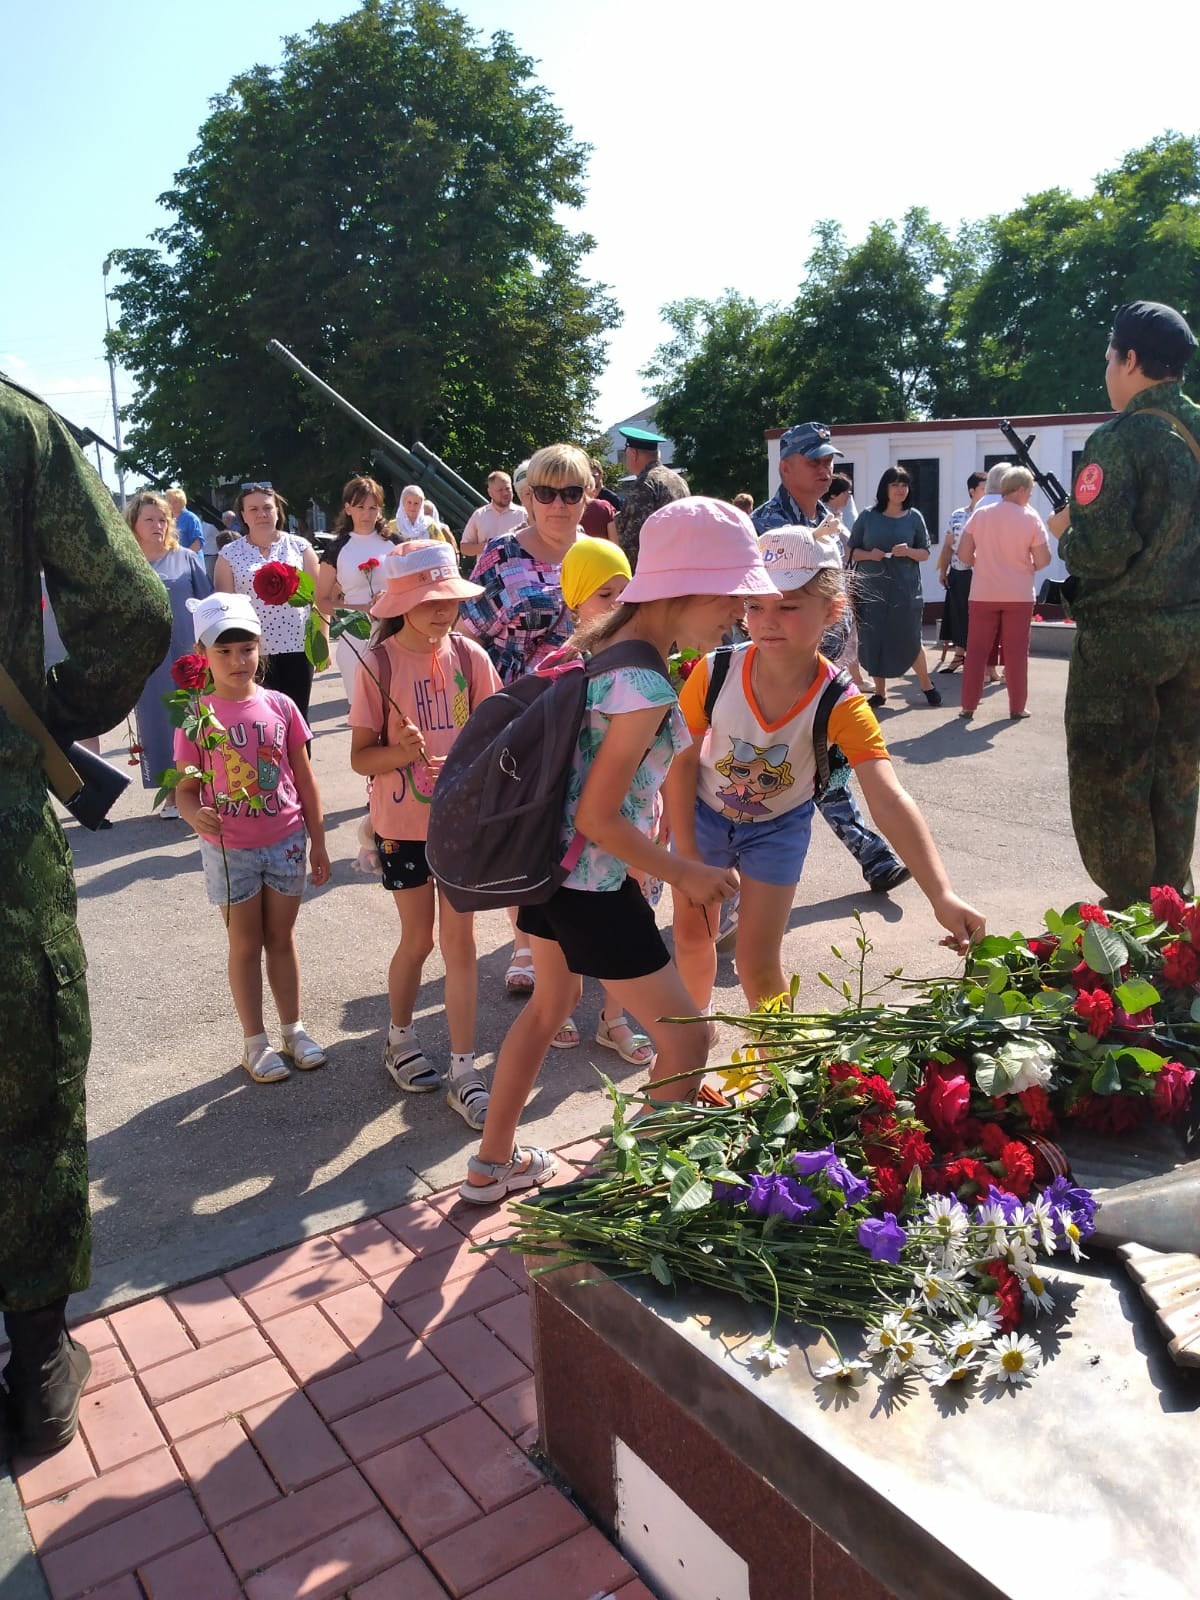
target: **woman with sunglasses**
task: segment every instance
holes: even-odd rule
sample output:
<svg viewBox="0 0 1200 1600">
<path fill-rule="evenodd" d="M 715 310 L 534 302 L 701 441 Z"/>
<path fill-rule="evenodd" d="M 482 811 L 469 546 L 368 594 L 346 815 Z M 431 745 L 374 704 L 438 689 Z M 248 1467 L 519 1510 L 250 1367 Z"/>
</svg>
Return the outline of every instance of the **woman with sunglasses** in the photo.
<svg viewBox="0 0 1200 1600">
<path fill-rule="evenodd" d="M 848 548 L 857 573 L 856 616 L 859 633 L 859 665 L 873 679 L 874 691 L 867 704 L 877 708 L 886 702 L 886 679 L 914 671 L 929 706 L 941 706 L 942 700 L 930 677 L 922 642 L 923 592 L 919 565 L 930 557 L 930 536 L 920 512 L 909 504 L 912 482 L 903 467 L 888 467 L 879 481 L 875 504 L 856 519 Z"/>
<path fill-rule="evenodd" d="M 460 626 L 477 639 L 489 655 L 504 685 L 534 670 L 544 658 L 564 644 L 572 629 L 561 590 L 561 563 L 577 537 L 592 477 L 589 459 L 581 449 L 561 442 L 541 449 L 529 460 L 525 478 L 528 524 L 488 541 L 473 570 L 472 579 L 484 592 L 462 606 Z M 515 943 L 504 981 L 510 995 L 528 995 L 534 988 L 533 962 L 528 936 L 516 932 L 513 912 Z M 563 1045 L 578 1043 L 564 1024 Z"/>
<path fill-rule="evenodd" d="M 260 567 L 270 562 L 283 562 L 309 574 L 315 585 L 318 578 L 318 560 L 311 543 L 286 529 L 286 502 L 269 481 L 244 482 L 235 501 L 235 512 L 248 531 L 225 546 L 216 561 L 213 580 L 216 591 L 249 595 L 262 627 L 261 650 L 265 660 L 263 686 L 287 694 L 307 721 L 313 674 L 305 649 L 305 632 L 310 608 L 263 604 L 253 590 L 253 577 Z"/>
</svg>

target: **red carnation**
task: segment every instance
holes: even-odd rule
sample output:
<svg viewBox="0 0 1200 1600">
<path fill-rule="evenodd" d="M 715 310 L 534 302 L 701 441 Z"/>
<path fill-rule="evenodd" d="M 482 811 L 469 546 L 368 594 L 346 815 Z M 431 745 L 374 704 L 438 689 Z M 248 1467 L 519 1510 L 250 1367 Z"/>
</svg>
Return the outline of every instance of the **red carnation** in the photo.
<svg viewBox="0 0 1200 1600">
<path fill-rule="evenodd" d="M 1108 1135 L 1121 1135 L 1138 1127 L 1144 1122 L 1149 1110 L 1149 1102 L 1145 1097 L 1122 1093 L 1103 1095 L 1088 1092 L 1079 1098 L 1071 1108 L 1070 1116 L 1089 1130 Z"/>
<path fill-rule="evenodd" d="M 861 1118 L 860 1127 L 864 1157 L 873 1167 L 895 1161 L 897 1143 L 898 1123 L 893 1115 L 886 1113 L 881 1115 L 866 1115 Z"/>
<path fill-rule="evenodd" d="M 170 670 L 172 679 L 178 688 L 188 690 L 202 690 L 208 677 L 208 663 L 202 655 L 192 653 L 184 655 L 176 659 Z"/>
<path fill-rule="evenodd" d="M 1089 1033 L 1098 1039 L 1104 1037 L 1111 1029 L 1115 1015 L 1112 997 L 1100 989 L 1091 993 L 1082 992 L 1078 995 L 1073 1008 L 1077 1015 L 1087 1021 Z"/>
<path fill-rule="evenodd" d="M 1007 1135 L 998 1123 L 992 1122 L 982 1127 L 979 1139 L 979 1143 L 989 1160 L 998 1159 L 1009 1140 Z"/>
<path fill-rule="evenodd" d="M 1200 905 L 1193 904 L 1186 907 L 1182 916 L 1182 927 L 1189 935 L 1194 944 L 1200 944 Z"/>
<path fill-rule="evenodd" d="M 895 1109 L 896 1097 L 887 1081 L 878 1075 L 860 1076 L 859 1084 L 861 1091 L 878 1109 L 889 1111 Z"/>
<path fill-rule="evenodd" d="M 1107 991 L 1109 985 L 1107 979 L 1090 968 L 1087 963 L 1082 961 L 1069 973 L 1068 982 L 1078 990 L 1093 991 L 1097 989 Z"/>
<path fill-rule="evenodd" d="M 1059 945 L 1059 940 L 1055 937 L 1049 937 L 1044 939 L 1040 938 L 1028 940 L 1028 946 L 1031 952 L 1039 963 L 1043 963 L 1051 959 Z"/>
<path fill-rule="evenodd" d="M 1191 989 L 1200 981 L 1200 946 L 1177 941 L 1164 945 L 1162 950 L 1163 964 L 1163 978 L 1168 986 L 1179 989 Z"/>
<path fill-rule="evenodd" d="M 910 1129 L 901 1136 L 899 1143 L 899 1166 L 901 1174 L 906 1179 L 917 1166 L 923 1170 L 932 1164 L 933 1152 L 925 1136 L 920 1130 Z"/>
<path fill-rule="evenodd" d="M 1032 1153 L 1023 1143 L 1010 1139 L 1000 1153 L 1005 1176 L 1004 1187 L 1023 1200 L 1029 1193 L 1034 1180 L 1034 1163 Z"/>
<path fill-rule="evenodd" d="M 923 1081 L 915 1096 L 915 1106 L 918 1117 L 929 1127 L 938 1143 L 948 1150 L 961 1149 L 963 1141 L 962 1127 L 967 1117 L 970 1098 L 970 1086 L 958 1063 L 927 1063 Z"/>
<path fill-rule="evenodd" d="M 377 558 L 372 557 L 359 564 L 358 570 L 363 573 L 369 573 L 375 570 L 379 567 L 380 563 Z"/>
<path fill-rule="evenodd" d="M 985 1276 L 980 1283 L 981 1288 L 996 1299 L 1000 1313 L 1002 1332 L 1011 1332 L 1021 1324 L 1022 1298 L 1021 1280 L 1003 1261 L 997 1260 L 985 1264 L 981 1270 Z"/>
<path fill-rule="evenodd" d="M 899 1216 L 906 1199 L 906 1192 L 904 1182 L 894 1167 L 884 1165 L 875 1168 L 872 1179 L 873 1185 L 882 1202 L 883 1209 Z"/>
<path fill-rule="evenodd" d="M 1167 886 L 1151 888 L 1149 900 L 1151 911 L 1156 921 L 1165 922 L 1172 931 L 1179 931 L 1183 924 L 1185 913 L 1188 909 L 1184 900 L 1174 888 Z"/>
<path fill-rule="evenodd" d="M 851 1078 L 856 1079 L 861 1077 L 861 1070 L 855 1063 L 843 1061 L 829 1063 L 828 1072 L 831 1083 L 844 1082 Z"/>
<path fill-rule="evenodd" d="M 1034 1133 L 1053 1133 L 1057 1126 L 1047 1091 L 1043 1087 L 1035 1085 L 1019 1093 L 1017 1097 L 1028 1117 L 1030 1128 Z"/>
<path fill-rule="evenodd" d="M 1081 904 L 1078 909 L 1079 918 L 1082 923 L 1091 922 L 1107 928 L 1111 925 L 1106 913 L 1098 904 Z"/>
<path fill-rule="evenodd" d="M 1167 1061 L 1155 1076 L 1154 1095 L 1151 1105 L 1154 1119 L 1165 1122 L 1177 1122 L 1187 1115 L 1191 1101 L 1191 1086 L 1195 1076 L 1194 1070 L 1185 1068 L 1178 1061 Z"/>
<path fill-rule="evenodd" d="M 284 562 L 273 561 L 264 564 L 253 574 L 252 585 L 256 596 L 265 604 L 274 606 L 286 604 L 299 588 L 300 570 Z"/>
</svg>

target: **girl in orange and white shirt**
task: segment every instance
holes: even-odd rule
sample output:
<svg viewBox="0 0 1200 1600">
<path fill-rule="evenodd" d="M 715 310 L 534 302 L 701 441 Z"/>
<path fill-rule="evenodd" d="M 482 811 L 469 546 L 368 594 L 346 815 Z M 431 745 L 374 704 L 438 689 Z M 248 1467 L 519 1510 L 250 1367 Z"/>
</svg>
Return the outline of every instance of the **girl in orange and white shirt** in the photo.
<svg viewBox="0 0 1200 1600">
<path fill-rule="evenodd" d="M 751 597 L 746 609 L 750 643 L 734 647 L 710 716 L 706 708 L 716 657 L 711 653 L 696 665 L 679 699 L 695 743 L 676 758 L 665 788 L 675 850 L 708 865 L 738 868 L 742 880 L 735 961 L 750 1007 L 786 991 L 781 965 L 781 944 L 808 848 L 816 775 L 814 725 L 818 703 L 838 669 L 818 652 L 823 632 L 840 618 L 847 603 L 841 553 L 835 542 L 800 527 L 765 534 L 759 545 L 777 595 Z M 949 936 L 943 942 L 962 952 L 984 929 L 984 918 L 955 894 L 925 823 L 895 774 L 874 714 L 851 683 L 830 709 L 827 738 L 855 769 L 875 822 L 908 867 Z M 676 960 L 688 990 L 701 1009 L 709 1008 L 716 971 L 715 918 L 678 895 L 673 910 Z"/>
</svg>

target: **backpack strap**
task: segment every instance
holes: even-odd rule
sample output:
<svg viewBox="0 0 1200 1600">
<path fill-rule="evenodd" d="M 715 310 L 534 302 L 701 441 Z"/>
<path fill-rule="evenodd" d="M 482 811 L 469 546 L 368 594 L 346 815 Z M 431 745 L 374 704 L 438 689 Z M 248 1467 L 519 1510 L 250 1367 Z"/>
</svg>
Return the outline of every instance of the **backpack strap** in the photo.
<svg viewBox="0 0 1200 1600">
<path fill-rule="evenodd" d="M 1172 414 L 1163 409 L 1147 407 L 1139 409 L 1138 415 L 1155 416 L 1167 422 L 1174 432 L 1183 439 L 1196 460 L 1200 464 L 1200 444 L 1182 422 Z"/>
<path fill-rule="evenodd" d="M 584 670 L 589 678 L 623 668 L 636 668 L 654 672 L 670 684 L 669 668 L 657 649 L 647 641 L 632 639 L 610 646 L 595 653 L 587 660 Z"/>
<path fill-rule="evenodd" d="M 814 800 L 819 801 L 829 784 L 834 763 L 843 764 L 847 760 L 837 746 L 833 746 L 832 757 L 828 739 L 828 726 L 831 711 L 847 690 L 855 687 L 846 669 L 839 669 L 822 691 L 814 716 L 813 731 L 813 744 L 816 763 L 816 776 L 814 782 Z"/>
<path fill-rule="evenodd" d="M 705 716 L 711 727 L 715 707 L 731 666 L 734 647 L 730 645 L 723 645 L 714 650 L 710 677 L 704 703 Z"/>
</svg>

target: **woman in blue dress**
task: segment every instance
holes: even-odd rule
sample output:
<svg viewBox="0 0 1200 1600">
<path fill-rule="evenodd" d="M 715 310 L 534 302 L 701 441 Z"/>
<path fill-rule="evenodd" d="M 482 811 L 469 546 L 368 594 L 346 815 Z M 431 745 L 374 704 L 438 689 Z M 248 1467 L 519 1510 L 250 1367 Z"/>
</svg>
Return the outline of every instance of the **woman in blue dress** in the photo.
<svg viewBox="0 0 1200 1600">
<path fill-rule="evenodd" d="M 194 650 L 193 619 L 184 602 L 190 597 L 206 598 L 213 590 L 200 554 L 181 548 L 167 501 L 155 492 L 142 491 L 130 501 L 124 514 L 144 555 L 165 586 L 171 606 L 173 620 L 171 644 L 162 663 L 150 677 L 135 709 L 142 780 L 144 788 L 158 790 L 160 774 L 173 766 L 174 729 L 162 697 L 175 688 L 169 669 L 177 658 Z M 172 799 L 160 809 L 160 816 L 173 819 L 179 815 Z"/>
<path fill-rule="evenodd" d="M 931 682 L 922 641 L 924 600 L 919 564 L 929 559 L 930 539 L 921 513 L 908 505 L 912 483 L 904 468 L 889 467 L 880 478 L 874 507 L 861 513 L 854 524 L 848 549 L 857 575 L 855 610 L 859 633 L 859 665 L 873 679 L 874 691 L 867 704 L 879 708 L 886 701 L 886 679 L 914 671 L 930 706 L 941 705 L 941 695 Z"/>
</svg>

